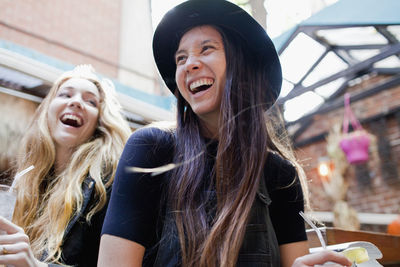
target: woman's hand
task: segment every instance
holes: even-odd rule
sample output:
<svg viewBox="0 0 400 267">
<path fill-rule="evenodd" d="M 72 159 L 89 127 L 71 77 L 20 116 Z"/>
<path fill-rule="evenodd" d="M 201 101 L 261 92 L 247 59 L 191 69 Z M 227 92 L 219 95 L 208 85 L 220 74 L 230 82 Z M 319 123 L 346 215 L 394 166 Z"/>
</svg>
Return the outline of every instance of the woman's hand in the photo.
<svg viewBox="0 0 400 267">
<path fill-rule="evenodd" d="M 0 234 L 0 264 L 7 265 L 11 265 L 17 267 L 44 267 L 48 265 L 39 261 L 35 258 L 30 246 L 29 239 L 22 228 L 16 225 L 11 222 L 0 216 L 0 231 L 6 232 L 6 234 Z"/>
<path fill-rule="evenodd" d="M 351 266 L 352 264 L 343 254 L 332 251 L 325 250 L 320 252 L 310 254 L 297 258 L 293 264 L 292 267 L 304 267 L 320 265 L 329 266 Z"/>
</svg>

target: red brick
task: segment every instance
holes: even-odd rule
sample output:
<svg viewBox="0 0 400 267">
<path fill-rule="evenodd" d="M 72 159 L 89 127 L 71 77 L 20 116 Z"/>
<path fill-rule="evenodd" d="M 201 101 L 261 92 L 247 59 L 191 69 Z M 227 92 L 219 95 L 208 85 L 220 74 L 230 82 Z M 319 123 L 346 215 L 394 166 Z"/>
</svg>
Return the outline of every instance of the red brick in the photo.
<svg viewBox="0 0 400 267">
<path fill-rule="evenodd" d="M 70 0 L 68 1 L 57 1 L 57 5 L 53 1 L 39 0 L 14 0 L 12 1 L 1 1 L 0 8 L 2 14 L 6 14 L 0 18 L 11 27 L 4 30 L 4 25 L 0 29 L 0 38 L 22 45 L 56 58 L 73 64 L 88 63 L 93 64 L 98 71 L 112 77 L 117 77 L 117 68 L 114 66 L 101 61 L 109 62 L 117 64 L 119 59 L 119 34 L 121 1 L 117 0 L 89 1 Z M 28 34 L 14 30 L 13 27 L 20 29 L 28 33 Z M 102 59 L 98 61 L 95 57 Z"/>
</svg>

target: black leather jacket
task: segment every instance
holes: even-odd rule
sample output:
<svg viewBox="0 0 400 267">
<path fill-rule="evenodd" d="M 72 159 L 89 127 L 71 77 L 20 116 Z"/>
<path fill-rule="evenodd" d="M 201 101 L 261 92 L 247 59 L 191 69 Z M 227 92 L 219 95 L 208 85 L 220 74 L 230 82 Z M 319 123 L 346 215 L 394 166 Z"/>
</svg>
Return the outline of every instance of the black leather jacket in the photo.
<svg viewBox="0 0 400 267">
<path fill-rule="evenodd" d="M 80 212 L 72 218 L 68 225 L 64 235 L 62 247 L 62 263 L 66 265 L 80 267 L 93 267 L 97 266 L 98 255 L 102 226 L 106 212 L 111 191 L 111 186 L 107 191 L 107 204 L 91 218 L 90 223 L 86 222 L 86 216 L 91 206 L 95 205 L 96 201 L 94 194 L 95 180 L 88 176 L 85 180 L 82 186 L 83 194 L 83 203 Z M 49 264 L 49 267 L 61 266 L 56 264 Z"/>
</svg>

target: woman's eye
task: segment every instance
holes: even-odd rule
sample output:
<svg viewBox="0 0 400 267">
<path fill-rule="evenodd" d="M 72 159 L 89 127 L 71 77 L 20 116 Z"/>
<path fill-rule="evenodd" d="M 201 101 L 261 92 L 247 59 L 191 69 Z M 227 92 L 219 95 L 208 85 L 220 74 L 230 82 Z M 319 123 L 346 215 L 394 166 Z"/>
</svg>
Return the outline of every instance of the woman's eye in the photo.
<svg viewBox="0 0 400 267">
<path fill-rule="evenodd" d="M 177 65 L 182 64 L 185 62 L 186 56 L 182 55 L 181 56 L 177 56 L 176 59 L 176 63 Z"/>
<path fill-rule="evenodd" d="M 97 107 L 97 101 L 95 100 L 90 99 L 86 101 L 88 102 L 88 103 L 94 107 Z"/>
<path fill-rule="evenodd" d="M 64 97 L 69 98 L 70 96 L 70 94 L 66 92 L 61 92 L 57 95 L 60 97 Z"/>
<path fill-rule="evenodd" d="M 203 46 L 202 49 L 202 53 L 207 51 L 211 51 L 209 50 L 214 49 L 214 47 L 209 45 L 205 45 L 207 46 Z"/>
</svg>

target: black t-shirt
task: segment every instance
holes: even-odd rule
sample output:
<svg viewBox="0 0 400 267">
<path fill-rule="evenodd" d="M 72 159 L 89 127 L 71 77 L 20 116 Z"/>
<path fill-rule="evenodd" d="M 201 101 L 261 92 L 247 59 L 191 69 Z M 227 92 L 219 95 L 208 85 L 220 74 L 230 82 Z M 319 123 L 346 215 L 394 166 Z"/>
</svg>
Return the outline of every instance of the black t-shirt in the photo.
<svg viewBox="0 0 400 267">
<path fill-rule="evenodd" d="M 163 193 L 166 187 L 168 172 L 159 174 L 139 173 L 130 171 L 129 167 L 155 168 L 172 162 L 174 150 L 174 134 L 168 131 L 150 127 L 140 129 L 134 132 L 126 144 L 118 166 L 109 206 L 101 233 L 116 236 L 133 241 L 142 245 L 147 249 L 154 247 L 159 240 L 161 233 L 163 221 L 163 212 L 162 205 Z M 269 194 L 272 201 L 269 207 L 270 214 L 279 245 L 306 240 L 305 225 L 298 211 L 304 210 L 304 203 L 302 190 L 294 166 L 274 153 L 269 153 L 264 169 L 264 176 Z"/>
</svg>

